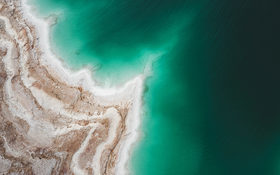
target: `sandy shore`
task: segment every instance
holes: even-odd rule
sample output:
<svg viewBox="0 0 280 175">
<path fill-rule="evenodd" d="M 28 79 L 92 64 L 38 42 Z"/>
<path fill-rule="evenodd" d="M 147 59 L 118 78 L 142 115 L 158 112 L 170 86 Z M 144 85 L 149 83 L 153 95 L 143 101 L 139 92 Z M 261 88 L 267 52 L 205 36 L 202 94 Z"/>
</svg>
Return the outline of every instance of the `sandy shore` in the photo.
<svg viewBox="0 0 280 175">
<path fill-rule="evenodd" d="M 138 129 L 140 122 L 140 113 L 143 82 L 145 75 L 139 75 L 121 87 L 106 89 L 96 86 L 92 78 L 90 70 L 84 69 L 76 72 L 66 69 L 51 51 L 49 41 L 49 22 L 38 18 L 32 15 L 31 8 L 26 1 L 0 0 L 0 99 L 0 115 L 1 119 L 0 130 L 0 173 L 7 174 L 117 174 L 128 174 L 127 165 L 132 144 L 138 139 Z"/>
</svg>

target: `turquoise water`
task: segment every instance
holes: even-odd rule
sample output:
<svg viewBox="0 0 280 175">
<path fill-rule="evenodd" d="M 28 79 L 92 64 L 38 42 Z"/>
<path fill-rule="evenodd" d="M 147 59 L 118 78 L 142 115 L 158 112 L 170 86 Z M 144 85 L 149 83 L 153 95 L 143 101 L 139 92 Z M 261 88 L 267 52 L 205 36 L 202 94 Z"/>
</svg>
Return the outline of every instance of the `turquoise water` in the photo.
<svg viewBox="0 0 280 175">
<path fill-rule="evenodd" d="M 102 81 L 107 78 L 109 82 L 120 83 L 115 79 L 129 79 L 142 72 L 148 60 L 157 58 L 164 54 L 173 45 L 176 40 L 176 31 L 190 19 L 183 19 L 179 22 L 175 22 L 171 17 L 167 18 L 155 23 L 156 19 L 160 16 L 161 11 L 152 19 L 150 19 L 154 12 L 154 8 L 148 9 L 143 14 L 141 10 L 135 11 L 135 8 L 146 8 L 146 5 L 152 5 L 156 7 L 157 3 L 148 3 L 143 4 L 140 2 L 129 1 L 121 3 L 112 0 L 96 1 L 70 1 L 34 0 L 30 2 L 36 5 L 38 15 L 44 17 L 54 14 L 58 16 L 58 24 L 52 28 L 52 40 L 53 50 L 66 62 L 73 68 L 79 68 L 90 64 L 96 72 L 96 77 Z M 166 3 L 163 8 L 168 8 Z"/>
<path fill-rule="evenodd" d="M 51 43 L 55 52 L 69 65 L 75 69 L 90 64 L 95 71 L 95 77 L 100 83 L 119 84 L 142 72 L 148 60 L 156 60 L 153 65 L 153 76 L 148 79 L 146 83 L 144 114 L 141 128 L 142 132 L 140 142 L 136 147 L 130 162 L 130 170 L 137 175 L 246 175 L 250 174 L 259 175 L 279 175 L 280 156 L 279 151 L 280 126 L 279 41 L 279 16 L 276 2 L 263 2 L 256 0 L 240 0 L 230 1 L 216 0 L 212 1 L 206 0 L 128 0 L 124 1 L 116 0 L 31 0 L 32 4 L 36 5 L 37 13 L 44 17 L 53 12 L 58 15 L 58 23 L 52 28 Z"/>
</svg>

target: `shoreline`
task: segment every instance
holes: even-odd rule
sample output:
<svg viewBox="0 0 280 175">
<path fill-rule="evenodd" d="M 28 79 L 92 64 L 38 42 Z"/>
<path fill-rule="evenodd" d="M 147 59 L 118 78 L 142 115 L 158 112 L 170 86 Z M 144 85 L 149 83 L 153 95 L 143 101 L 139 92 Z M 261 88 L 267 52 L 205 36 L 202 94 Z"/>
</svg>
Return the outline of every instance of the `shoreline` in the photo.
<svg viewBox="0 0 280 175">
<path fill-rule="evenodd" d="M 112 135 L 103 143 L 107 145 L 115 141 L 116 137 L 120 139 L 117 143 L 118 150 L 117 161 L 113 170 L 114 174 L 127 174 L 129 170 L 127 166 L 129 160 L 134 146 L 138 142 L 139 136 L 139 131 L 141 112 L 143 92 L 143 85 L 146 77 L 145 72 L 141 75 L 139 75 L 126 83 L 121 87 L 115 87 L 104 89 L 104 87 L 97 86 L 92 77 L 92 70 L 84 68 L 76 72 L 64 67 L 60 59 L 55 56 L 52 52 L 49 40 L 50 35 L 49 31 L 50 25 L 47 21 L 38 18 L 32 14 L 30 5 L 28 5 L 28 0 L 21 0 L 21 8 L 24 19 L 34 27 L 33 31 L 36 35 L 39 49 L 43 51 L 39 60 L 40 64 L 50 70 L 52 75 L 57 75 L 57 80 L 73 87 L 82 87 L 84 91 L 94 94 L 94 99 L 96 103 L 105 106 L 111 106 L 120 103 L 116 109 L 121 110 L 121 106 L 124 105 L 128 107 L 124 122 L 125 130 L 121 132 L 122 136 Z M 37 100 L 39 104 L 43 106 L 56 105 L 53 109 L 55 109 L 60 112 L 60 107 L 56 101 L 50 101 L 43 96 L 36 88 L 31 87 L 31 91 L 33 95 Z M 98 118 L 109 115 L 108 118 L 118 130 L 118 124 L 120 124 L 116 119 L 116 111 L 111 111 L 109 107 L 104 113 L 99 114 L 95 114 L 92 116 Z M 73 120 L 84 119 L 88 119 L 91 117 L 84 114 L 79 114 L 74 116 L 66 111 L 62 110 L 62 114 L 69 115 Z M 22 78 L 23 83 L 31 85 L 33 81 L 28 79 L 28 76 Z M 93 166 L 98 169 L 92 170 L 99 173 L 99 169 L 104 165 L 98 165 Z M 74 167 L 75 171 L 86 174 L 85 171 L 80 171 L 78 167 Z M 92 135 L 88 135 L 87 143 L 89 141 Z M 100 154 L 104 154 L 104 152 L 101 148 Z M 66 130 L 62 128 L 61 132 L 66 132 Z M 102 147 L 96 147 L 96 151 Z M 118 111 L 120 115 L 123 112 Z M 113 129 L 109 129 L 110 132 L 111 133 Z M 74 129 L 80 128 L 75 126 Z M 93 133 L 94 129 L 89 132 Z M 123 104 L 128 102 L 128 105 Z M 76 157 L 82 153 L 77 154 Z M 123 126 L 123 124 L 119 126 Z"/>
<path fill-rule="evenodd" d="M 46 55 L 50 56 L 54 62 L 53 64 L 58 64 L 55 66 L 59 68 L 68 75 L 64 78 L 74 75 L 76 80 L 81 80 L 81 77 L 87 77 L 82 81 L 89 84 L 82 84 L 86 87 L 91 91 L 95 91 L 95 93 L 102 95 L 109 95 L 116 94 L 118 90 L 119 92 L 129 86 L 129 84 L 133 84 L 133 80 L 140 85 L 135 85 L 140 88 L 138 91 L 136 99 L 138 99 L 137 103 L 141 106 L 142 91 L 144 78 L 140 79 L 143 75 L 138 76 L 133 79 L 128 81 L 123 87 L 107 89 L 94 85 L 94 78 L 91 77 L 92 73 L 90 69 L 84 68 L 75 72 L 71 72 L 71 70 L 65 68 L 62 63 L 60 59 L 55 56 L 52 51 L 49 39 L 50 37 L 50 28 L 52 24 L 48 24 L 48 22 L 41 19 L 37 17 L 31 12 L 32 6 L 28 5 L 28 0 L 22 0 L 23 10 L 25 11 L 25 15 L 32 17 L 30 21 L 38 27 L 45 30 L 39 34 L 41 39 L 45 40 L 40 42 L 42 44 L 41 47 L 44 51 L 47 51 Z M 117 169 L 116 174 L 127 174 L 129 171 L 127 166 L 128 160 L 131 156 L 130 154 L 133 150 L 132 146 L 138 142 L 138 137 L 137 129 L 139 128 L 140 122 L 139 118 L 140 112 L 139 105 L 137 110 L 136 108 L 135 114 L 131 113 L 132 116 L 128 116 L 129 119 L 134 116 L 137 120 L 131 122 L 135 124 L 132 127 L 134 136 L 129 138 L 123 150 L 121 156 L 122 160 L 119 164 L 120 166 L 115 168 Z M 138 78 L 138 83 L 137 81 Z"/>
</svg>

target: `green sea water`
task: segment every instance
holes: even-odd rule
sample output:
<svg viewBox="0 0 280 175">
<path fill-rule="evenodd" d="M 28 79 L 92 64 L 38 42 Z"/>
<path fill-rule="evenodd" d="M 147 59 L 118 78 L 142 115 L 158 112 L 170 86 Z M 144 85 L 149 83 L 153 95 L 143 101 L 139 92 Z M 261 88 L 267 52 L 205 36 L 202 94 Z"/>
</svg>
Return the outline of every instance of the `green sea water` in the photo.
<svg viewBox="0 0 280 175">
<path fill-rule="evenodd" d="M 144 111 L 141 128 L 141 139 L 135 148 L 129 166 L 132 174 L 139 175 L 270 175 L 280 175 L 280 87 L 279 78 L 280 74 L 279 35 L 280 30 L 278 3 L 274 1 L 244 0 L 225 1 L 220 0 L 89 0 L 29 0 L 35 7 L 34 12 L 43 17 L 55 13 L 58 17 L 58 23 L 52 28 L 51 39 L 52 48 L 70 67 L 77 69 L 90 64 L 95 71 L 94 76 L 101 84 L 119 84 L 142 72 L 148 61 L 153 60 L 153 75 L 147 79 L 145 88 L 144 101 Z"/>
</svg>

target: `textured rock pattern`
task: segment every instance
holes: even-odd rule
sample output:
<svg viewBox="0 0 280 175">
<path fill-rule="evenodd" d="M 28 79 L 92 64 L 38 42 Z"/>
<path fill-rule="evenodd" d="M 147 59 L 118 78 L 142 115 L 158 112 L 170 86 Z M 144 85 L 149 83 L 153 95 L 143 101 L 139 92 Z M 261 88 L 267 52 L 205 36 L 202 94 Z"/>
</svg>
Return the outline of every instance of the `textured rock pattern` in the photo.
<svg viewBox="0 0 280 175">
<path fill-rule="evenodd" d="M 132 85 L 128 86 L 125 90 L 106 96 L 99 95 L 93 91 L 86 88 L 81 84 L 67 81 L 65 77 L 69 74 L 59 74 L 54 67 L 44 64 L 42 60 L 46 60 L 43 50 L 40 49 L 39 38 L 34 25 L 27 20 L 24 16 L 21 1 L 9 0 L 0 0 L 0 121 L 0 174 L 38 174 L 42 175 L 46 174 L 115 174 L 119 158 L 119 153 L 129 132 L 127 129 L 128 122 L 127 118 L 129 111 L 133 108 L 135 97 L 135 91 Z"/>
</svg>

